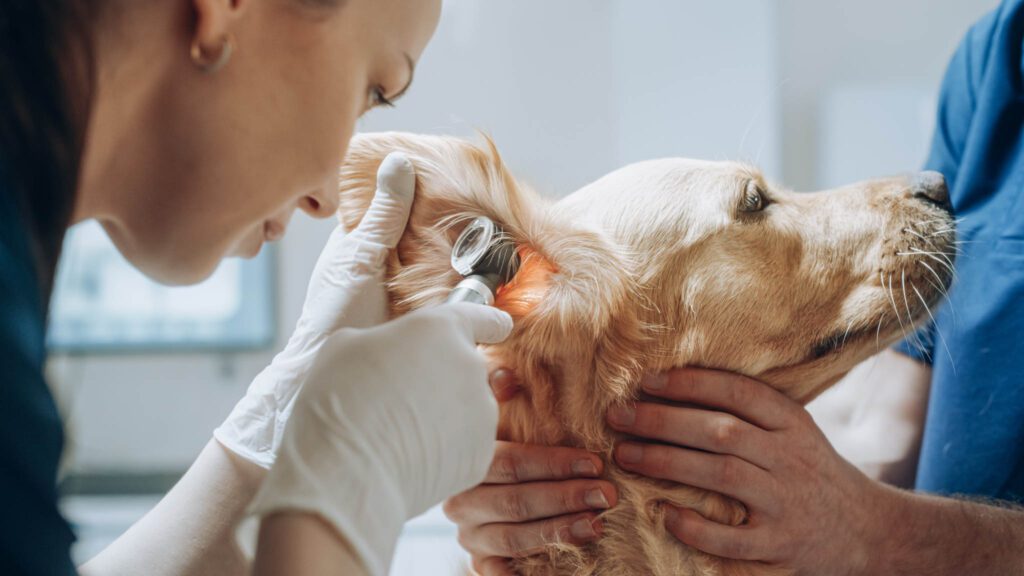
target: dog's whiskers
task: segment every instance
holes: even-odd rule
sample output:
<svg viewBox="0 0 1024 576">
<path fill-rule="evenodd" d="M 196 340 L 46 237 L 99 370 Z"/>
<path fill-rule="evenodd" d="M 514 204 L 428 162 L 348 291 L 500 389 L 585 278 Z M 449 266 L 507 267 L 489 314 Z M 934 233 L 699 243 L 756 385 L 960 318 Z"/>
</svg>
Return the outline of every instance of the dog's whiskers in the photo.
<svg viewBox="0 0 1024 576">
<path fill-rule="evenodd" d="M 845 347 L 846 342 L 853 325 L 853 320 L 851 319 L 844 333 L 842 340 L 840 344 L 840 351 L 842 351 Z"/>
<path fill-rule="evenodd" d="M 943 346 L 955 375 L 956 375 L 955 363 L 951 354 L 951 352 L 943 335 L 939 329 L 935 318 L 928 304 L 918 290 L 917 287 L 912 284 L 912 288 L 923 305 L 931 321 L 932 329 L 938 336 Z M 934 349 L 934 338 L 932 343 Z"/>
<path fill-rule="evenodd" d="M 897 305 L 896 304 L 892 282 L 893 274 L 888 274 L 888 288 L 887 292 L 894 312 L 901 328 L 904 338 L 908 337 L 907 331 L 901 316 Z"/>
<path fill-rule="evenodd" d="M 952 262 L 948 260 L 948 256 L 944 259 L 939 258 L 938 254 L 918 250 L 912 248 L 911 251 L 919 255 L 928 257 L 946 268 L 954 279 L 956 278 L 956 273 L 954 268 Z"/>
<path fill-rule="evenodd" d="M 913 330 L 914 317 L 910 309 L 909 300 L 906 289 L 906 270 L 904 267 L 901 271 L 901 290 L 903 295 L 904 303 L 908 316 L 908 322 Z M 924 349 L 924 344 L 920 336 L 919 331 L 913 331 L 913 336 L 916 345 L 917 345 Z"/>
<path fill-rule="evenodd" d="M 877 325 L 876 330 L 876 352 L 880 347 L 880 331 L 883 323 L 885 319 L 884 315 L 880 315 Z"/>
</svg>

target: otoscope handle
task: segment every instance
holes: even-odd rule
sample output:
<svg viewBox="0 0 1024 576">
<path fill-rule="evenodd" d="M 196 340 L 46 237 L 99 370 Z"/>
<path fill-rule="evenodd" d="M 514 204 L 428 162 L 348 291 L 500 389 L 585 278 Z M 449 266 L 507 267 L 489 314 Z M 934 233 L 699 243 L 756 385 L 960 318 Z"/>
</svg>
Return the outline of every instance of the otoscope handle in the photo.
<svg viewBox="0 0 1024 576">
<path fill-rule="evenodd" d="M 460 302 L 466 302 L 487 305 L 493 305 L 495 296 L 494 292 L 496 288 L 496 280 L 483 275 L 470 275 L 465 278 L 456 285 L 449 294 L 446 300 L 447 303 Z"/>
</svg>

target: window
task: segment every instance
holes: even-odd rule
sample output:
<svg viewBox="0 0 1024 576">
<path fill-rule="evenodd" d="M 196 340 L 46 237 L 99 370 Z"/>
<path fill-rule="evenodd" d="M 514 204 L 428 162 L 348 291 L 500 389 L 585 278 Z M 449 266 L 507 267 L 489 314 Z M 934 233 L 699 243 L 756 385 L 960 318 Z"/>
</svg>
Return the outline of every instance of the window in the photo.
<svg viewBox="0 0 1024 576">
<path fill-rule="evenodd" d="M 246 349 L 268 346 L 274 337 L 273 282 L 273 249 L 269 245 L 254 260 L 226 259 L 211 278 L 198 285 L 186 287 L 164 287 L 148 279 L 123 259 L 98 223 L 86 222 L 73 228 L 66 237 L 63 255 L 58 269 L 48 331 L 48 345 L 51 350 L 71 352 L 179 349 Z"/>
</svg>

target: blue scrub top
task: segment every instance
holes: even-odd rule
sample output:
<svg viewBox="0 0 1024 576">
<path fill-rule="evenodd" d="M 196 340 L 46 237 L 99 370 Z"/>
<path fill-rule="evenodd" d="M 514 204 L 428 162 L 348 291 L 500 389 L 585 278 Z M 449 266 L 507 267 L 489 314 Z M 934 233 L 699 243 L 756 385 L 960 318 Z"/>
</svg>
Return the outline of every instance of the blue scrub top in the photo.
<svg viewBox="0 0 1024 576">
<path fill-rule="evenodd" d="M 27 235 L 21 223 L 20 212 L 0 172 L 0 575 L 68 575 L 76 574 L 70 556 L 70 547 L 74 539 L 71 529 L 58 510 L 57 473 L 63 442 L 62 424 L 53 400 L 43 378 L 44 350 L 44 304 L 41 297 Z"/>
<path fill-rule="evenodd" d="M 937 493 L 974 495 L 1024 502 L 1024 342 L 1024 183 L 1024 0 L 1005 0 L 1000 7 L 973 26 L 953 57 L 943 82 L 937 125 L 927 168 L 943 172 L 949 184 L 955 214 L 963 220 L 957 232 L 964 252 L 956 261 L 957 276 L 948 300 L 936 316 L 935 324 L 923 329 L 924 350 L 905 340 L 896 349 L 933 365 L 932 387 L 916 481 L 919 490 Z"/>
</svg>

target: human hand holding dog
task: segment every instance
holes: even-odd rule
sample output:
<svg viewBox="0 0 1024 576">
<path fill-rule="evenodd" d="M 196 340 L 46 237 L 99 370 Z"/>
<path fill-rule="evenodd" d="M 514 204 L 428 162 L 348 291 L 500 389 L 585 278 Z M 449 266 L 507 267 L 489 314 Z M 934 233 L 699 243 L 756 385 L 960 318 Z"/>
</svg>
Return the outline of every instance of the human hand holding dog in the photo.
<svg viewBox="0 0 1024 576">
<path fill-rule="evenodd" d="M 683 543 L 715 556 L 761 562 L 806 574 L 827 575 L 878 573 L 870 566 L 888 531 L 893 491 L 875 483 L 838 455 L 803 407 L 767 385 L 740 375 L 700 369 L 682 369 L 644 379 L 643 390 L 649 395 L 688 406 L 646 402 L 610 410 L 607 419 L 615 430 L 659 443 L 627 440 L 616 447 L 616 462 L 627 471 L 718 492 L 742 502 L 748 510 L 748 521 L 742 526 L 727 526 L 706 519 L 694 511 L 666 505 L 667 529 Z"/>
<path fill-rule="evenodd" d="M 582 544 L 599 538 L 602 524 L 596 517 L 599 512 L 617 504 L 617 492 L 611 483 L 597 479 L 604 467 L 599 457 L 583 449 L 522 444 L 498 441 L 495 455 L 483 483 L 446 501 L 443 511 L 459 527 L 459 542 L 471 555 L 474 570 L 482 576 L 514 576 L 506 560 L 538 553 L 549 543 L 559 541 Z M 509 371 L 500 369 L 492 372 L 490 379 L 491 388 L 499 402 L 510 400 L 520 391 Z"/>
</svg>

